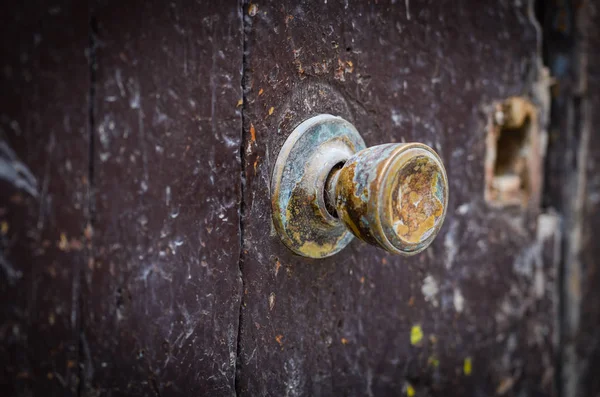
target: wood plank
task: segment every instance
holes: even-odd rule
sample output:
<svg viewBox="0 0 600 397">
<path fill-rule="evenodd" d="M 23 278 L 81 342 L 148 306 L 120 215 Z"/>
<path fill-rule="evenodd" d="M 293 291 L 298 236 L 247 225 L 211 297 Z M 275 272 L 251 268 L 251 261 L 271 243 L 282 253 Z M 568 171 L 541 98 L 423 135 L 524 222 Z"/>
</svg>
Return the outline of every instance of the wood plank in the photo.
<svg viewBox="0 0 600 397">
<path fill-rule="evenodd" d="M 600 281 L 599 247 L 595 240 L 595 230 L 600 222 L 599 209 L 600 182 L 597 177 L 600 160 L 600 141 L 594 129 L 600 120 L 597 110 L 600 105 L 600 56 L 597 49 L 600 44 L 600 3 L 596 1 L 568 1 L 555 3 L 542 3 L 540 9 L 543 20 L 546 60 L 555 81 L 552 99 L 552 115 L 549 128 L 550 136 L 548 148 L 546 182 L 546 205 L 557 208 L 561 213 L 563 226 L 560 288 L 561 294 L 558 342 L 559 346 L 558 355 L 557 382 L 562 396 L 591 396 L 600 394 L 600 381 L 597 375 L 597 369 L 600 362 L 600 333 L 598 329 L 600 322 L 600 307 L 597 287 Z"/>
<path fill-rule="evenodd" d="M 537 61 L 536 30 L 526 7 L 495 1 L 461 2 L 450 1 L 360 2 L 261 1 L 246 8 L 245 145 L 244 240 L 242 262 L 244 284 L 238 388 L 238 395 L 397 395 L 414 389 L 418 395 L 492 395 L 498 392 L 550 394 L 553 380 L 554 266 L 551 255 L 557 223 L 552 215 L 540 218 L 543 233 L 536 234 L 538 208 L 527 212 L 489 208 L 484 201 L 484 168 L 487 109 L 493 102 L 514 95 L 527 95 L 532 89 L 531 77 Z M 422 141 L 437 150 L 446 164 L 450 185 L 450 206 L 445 225 L 434 244 L 425 252 L 413 258 L 393 257 L 357 241 L 330 259 L 311 260 L 292 255 L 277 238 L 271 224 L 269 185 L 273 164 L 286 137 L 297 123 L 320 112 L 339 115 L 354 123 L 369 145 L 403 141 Z M 411 345 L 411 336 L 423 333 L 417 346 Z"/>
<path fill-rule="evenodd" d="M 581 367 L 577 368 L 581 377 L 580 390 L 580 395 L 600 395 L 600 381 L 597 370 L 600 366 L 600 293 L 598 289 L 600 282 L 600 245 L 595 239 L 595 233 L 600 223 L 600 180 L 598 176 L 600 171 L 600 135 L 595 131 L 600 122 L 600 54 L 600 1 L 590 1 L 580 11 L 587 19 L 586 24 L 582 26 L 585 41 L 584 54 L 588 61 L 583 64 L 585 68 L 585 74 L 583 87 L 585 98 L 583 105 L 583 119 L 582 126 L 590 141 L 582 141 L 582 145 L 589 145 L 588 160 L 580 164 L 581 169 L 586 171 L 585 202 L 582 217 L 584 221 L 582 228 L 582 250 L 581 261 L 583 265 L 581 281 L 581 323 L 577 338 L 577 351 L 581 354 L 578 361 Z"/>
<path fill-rule="evenodd" d="M 88 11 L 85 3 L 60 0 L 52 3 L 33 1 L 4 3 L 0 24 L 0 305 L 0 383 L 5 396 L 50 395 L 76 396 L 78 389 L 79 302 L 80 272 L 86 262 L 88 191 L 89 147 L 88 118 L 89 70 L 86 54 L 88 43 Z"/>
<path fill-rule="evenodd" d="M 237 104 L 241 96 L 242 40 L 240 11 L 236 2 L 140 2 L 97 1 L 93 9 L 96 26 L 96 53 L 94 187 L 95 191 L 94 258 L 86 274 L 85 292 L 84 345 L 89 352 L 85 365 L 86 391 L 116 395 L 224 395 L 233 393 L 241 285 L 238 262 L 240 246 L 239 236 L 241 111 Z"/>
<path fill-rule="evenodd" d="M 600 46 L 600 1 L 588 1 L 574 4 L 573 10 L 575 14 L 573 32 L 576 45 L 571 48 L 571 68 L 569 77 L 574 79 L 566 82 L 565 95 L 558 97 L 572 106 L 572 118 L 562 117 L 572 123 L 567 131 L 571 133 L 569 145 L 563 145 L 567 156 L 571 155 L 571 174 L 562 180 L 561 192 L 566 199 L 568 213 L 566 235 L 568 249 L 564 264 L 563 296 L 564 302 L 563 320 L 564 330 L 562 386 L 564 396 L 595 396 L 600 394 L 600 380 L 597 375 L 600 362 L 600 295 L 598 288 L 600 284 L 600 247 L 595 238 L 595 233 L 600 222 L 600 180 L 597 175 L 600 168 L 600 138 L 596 130 L 600 117 L 597 110 L 600 106 Z"/>
</svg>

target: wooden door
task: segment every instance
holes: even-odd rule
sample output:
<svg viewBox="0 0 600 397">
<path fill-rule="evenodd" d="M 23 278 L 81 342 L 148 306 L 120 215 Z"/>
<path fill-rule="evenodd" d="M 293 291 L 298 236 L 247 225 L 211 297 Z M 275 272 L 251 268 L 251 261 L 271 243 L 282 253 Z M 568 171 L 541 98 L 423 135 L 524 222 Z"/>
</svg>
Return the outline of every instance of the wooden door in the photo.
<svg viewBox="0 0 600 397">
<path fill-rule="evenodd" d="M 454 2 L 343 3 L 294 1 L 255 5 L 247 16 L 244 97 L 245 167 L 242 268 L 243 290 L 240 331 L 239 388 L 243 395 L 432 395 L 489 395 L 512 388 L 531 394 L 549 394 L 552 389 L 555 279 L 552 257 L 542 258 L 553 243 L 553 229 L 536 236 L 536 222 L 549 229 L 554 219 L 535 206 L 514 210 L 492 208 L 484 199 L 486 138 L 492 104 L 513 96 L 533 96 L 540 69 L 536 28 L 528 7 L 493 1 L 459 5 Z M 424 142 L 441 154 L 449 177 L 450 202 L 444 229 L 430 248 L 416 257 L 394 257 L 358 241 L 329 259 L 311 260 L 290 254 L 270 227 L 269 175 L 281 145 L 294 125 L 318 113 L 335 113 L 354 123 L 369 146 L 390 142 Z"/>
<path fill-rule="evenodd" d="M 597 140 L 592 132 L 600 100 L 597 47 L 600 36 L 600 10 L 595 2 L 471 1 L 340 1 L 184 2 L 94 0 L 86 4 L 63 0 L 56 4 L 12 2 L 2 20 L 0 87 L 0 292 L 2 320 L 0 326 L 0 382 L 7 395 L 389 396 L 476 395 L 576 396 L 596 394 L 600 388 L 593 374 L 598 358 L 600 312 L 594 287 L 599 280 L 593 230 L 597 223 Z M 296 256 L 281 242 L 271 220 L 271 174 L 281 146 L 297 124 L 322 112 L 340 116 L 353 123 L 369 146 L 392 142 L 423 142 L 438 151 L 448 172 L 450 199 L 445 224 L 431 247 L 415 257 L 398 257 L 356 240 L 338 254 L 319 260 Z M 528 160 L 528 172 L 513 194 L 498 192 L 503 167 L 521 167 Z M 523 111 L 525 122 L 510 124 L 515 111 Z"/>
</svg>

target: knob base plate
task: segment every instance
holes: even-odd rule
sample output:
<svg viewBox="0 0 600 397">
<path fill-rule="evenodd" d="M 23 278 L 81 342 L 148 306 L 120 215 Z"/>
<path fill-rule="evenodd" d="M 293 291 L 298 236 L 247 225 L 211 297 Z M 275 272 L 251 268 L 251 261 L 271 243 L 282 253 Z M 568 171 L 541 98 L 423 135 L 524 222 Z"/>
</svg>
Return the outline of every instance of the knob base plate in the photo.
<svg viewBox="0 0 600 397">
<path fill-rule="evenodd" d="M 297 254 L 307 257 L 320 258 L 331 256 L 343 249 L 354 238 L 340 219 L 328 213 L 325 203 L 325 187 L 328 175 L 338 164 L 343 163 L 355 153 L 366 148 L 364 141 L 353 125 L 342 118 L 322 113 L 305 121 L 298 125 L 287 139 L 280 152 L 275 165 L 271 182 L 271 194 L 274 226 L 285 245 Z"/>
</svg>

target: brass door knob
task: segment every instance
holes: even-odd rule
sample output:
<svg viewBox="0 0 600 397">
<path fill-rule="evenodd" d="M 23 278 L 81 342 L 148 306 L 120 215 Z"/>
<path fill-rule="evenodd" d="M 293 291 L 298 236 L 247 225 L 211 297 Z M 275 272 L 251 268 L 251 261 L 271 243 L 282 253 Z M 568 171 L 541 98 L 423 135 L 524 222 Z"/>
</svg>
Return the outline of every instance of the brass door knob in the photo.
<svg viewBox="0 0 600 397">
<path fill-rule="evenodd" d="M 283 242 L 296 253 L 307 257 L 320 258 L 335 254 L 347 245 L 355 236 L 364 241 L 396 254 L 413 255 L 427 248 L 436 236 L 445 218 L 448 199 L 448 188 L 446 172 L 439 156 L 429 147 L 421 143 L 386 144 L 365 148 L 364 142 L 352 124 L 341 118 L 329 115 L 319 115 L 305 121 L 298 126 L 287 139 L 280 152 L 274 169 L 271 187 L 274 225 Z"/>
</svg>

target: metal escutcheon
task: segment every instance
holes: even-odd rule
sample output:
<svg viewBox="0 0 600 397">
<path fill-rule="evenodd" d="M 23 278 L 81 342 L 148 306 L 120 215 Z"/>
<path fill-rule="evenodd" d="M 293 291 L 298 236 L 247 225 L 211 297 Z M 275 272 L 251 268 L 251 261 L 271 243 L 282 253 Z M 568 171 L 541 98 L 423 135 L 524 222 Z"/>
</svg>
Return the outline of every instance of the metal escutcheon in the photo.
<svg viewBox="0 0 600 397">
<path fill-rule="evenodd" d="M 366 148 L 364 141 L 351 123 L 339 117 L 323 114 L 308 119 L 296 127 L 283 146 L 276 162 L 271 183 L 273 218 L 274 226 L 285 245 L 299 255 L 314 258 L 328 257 L 342 250 L 355 237 L 395 254 L 411 255 L 421 252 L 431 244 L 440 229 L 446 214 L 448 198 L 448 188 L 446 172 L 439 156 L 428 146 L 420 143 L 386 144 Z"/>
</svg>

